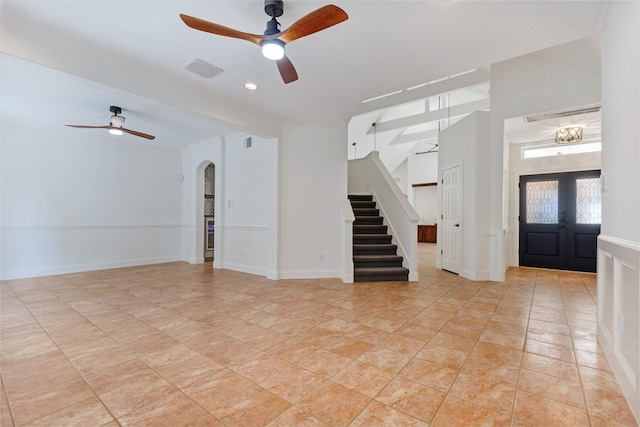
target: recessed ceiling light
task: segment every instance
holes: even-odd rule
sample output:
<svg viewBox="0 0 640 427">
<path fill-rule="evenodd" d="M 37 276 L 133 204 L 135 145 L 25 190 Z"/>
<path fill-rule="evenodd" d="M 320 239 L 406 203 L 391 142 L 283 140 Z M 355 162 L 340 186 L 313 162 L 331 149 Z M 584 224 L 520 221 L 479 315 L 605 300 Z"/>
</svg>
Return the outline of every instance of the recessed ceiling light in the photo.
<svg viewBox="0 0 640 427">
<path fill-rule="evenodd" d="M 250 82 L 244 84 L 244 88 L 250 91 L 254 91 L 258 89 L 258 88 L 257 84 Z"/>
</svg>

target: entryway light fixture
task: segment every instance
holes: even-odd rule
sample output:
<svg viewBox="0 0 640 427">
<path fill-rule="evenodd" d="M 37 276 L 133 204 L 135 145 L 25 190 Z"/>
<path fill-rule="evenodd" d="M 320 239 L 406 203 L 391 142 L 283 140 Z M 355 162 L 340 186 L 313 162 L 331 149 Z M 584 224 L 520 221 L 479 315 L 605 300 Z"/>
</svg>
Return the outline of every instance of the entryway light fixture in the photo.
<svg viewBox="0 0 640 427">
<path fill-rule="evenodd" d="M 258 85 L 252 82 L 248 82 L 244 84 L 244 88 L 250 91 L 254 91 L 258 89 Z"/>
<path fill-rule="evenodd" d="M 556 130 L 556 135 L 555 142 L 561 144 L 578 142 L 582 141 L 583 127 L 568 127 L 566 128 L 561 128 Z"/>
</svg>

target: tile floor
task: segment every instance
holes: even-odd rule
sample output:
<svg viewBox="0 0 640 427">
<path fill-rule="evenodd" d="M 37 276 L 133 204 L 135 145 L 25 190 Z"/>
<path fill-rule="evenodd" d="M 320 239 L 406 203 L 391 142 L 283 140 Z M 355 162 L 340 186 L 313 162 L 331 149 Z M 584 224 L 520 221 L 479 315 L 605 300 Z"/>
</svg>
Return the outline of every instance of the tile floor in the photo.
<svg viewBox="0 0 640 427">
<path fill-rule="evenodd" d="M 161 426 L 452 426 L 495 425 L 576 426 L 636 425 L 596 340 L 595 275 L 528 269 L 509 269 L 506 282 L 473 282 L 433 268 L 435 244 L 420 244 L 420 282 L 359 283 L 346 285 L 337 280 L 296 280 L 276 281 L 237 272 L 214 270 L 209 266 L 175 263 L 7 281 L 1 284 L 1 425 L 78 426 L 154 425 Z"/>
</svg>

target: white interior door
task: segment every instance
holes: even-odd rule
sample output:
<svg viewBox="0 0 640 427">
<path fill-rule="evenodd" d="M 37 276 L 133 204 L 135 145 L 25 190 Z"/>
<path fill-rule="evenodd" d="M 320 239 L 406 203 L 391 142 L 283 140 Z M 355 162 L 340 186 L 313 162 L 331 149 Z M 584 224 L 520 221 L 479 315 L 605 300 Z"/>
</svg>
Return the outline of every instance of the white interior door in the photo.
<svg viewBox="0 0 640 427">
<path fill-rule="evenodd" d="M 459 274 L 461 267 L 462 226 L 461 222 L 462 216 L 462 199 L 461 166 L 455 166 L 442 171 L 442 225 L 443 229 L 442 236 L 442 268 L 454 273 Z"/>
</svg>

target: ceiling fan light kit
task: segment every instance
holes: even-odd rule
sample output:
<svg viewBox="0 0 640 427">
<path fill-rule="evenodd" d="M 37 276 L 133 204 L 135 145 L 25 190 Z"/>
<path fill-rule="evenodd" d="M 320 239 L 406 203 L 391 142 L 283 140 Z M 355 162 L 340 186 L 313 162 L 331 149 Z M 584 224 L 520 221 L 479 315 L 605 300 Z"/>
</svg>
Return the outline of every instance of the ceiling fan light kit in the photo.
<svg viewBox="0 0 640 427">
<path fill-rule="evenodd" d="M 247 33 L 187 15 L 179 14 L 182 21 L 191 28 L 217 35 L 245 40 L 260 46 L 265 57 L 275 61 L 285 85 L 298 79 L 297 71 L 285 53 L 285 45 L 295 40 L 323 30 L 342 22 L 348 19 L 348 15 L 340 8 L 334 5 L 326 5 L 300 18 L 284 31 L 279 30 L 280 23 L 275 19 L 284 13 L 284 2 L 280 0 L 265 0 L 265 13 L 271 17 L 263 35 Z"/>
<path fill-rule="evenodd" d="M 267 59 L 274 60 L 281 60 L 284 56 L 284 42 L 277 39 L 267 40 L 261 42 L 263 57 L 264 55 Z"/>
</svg>

